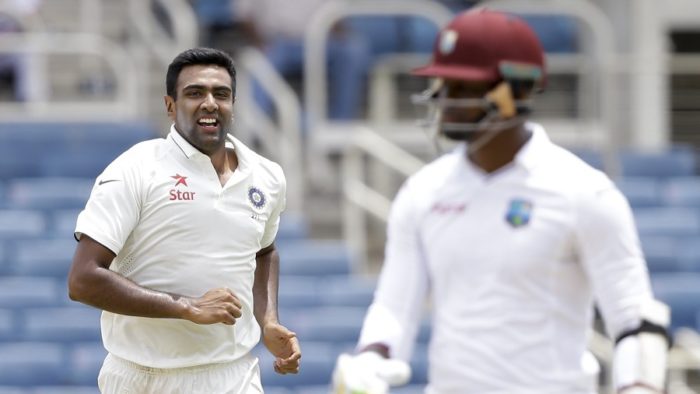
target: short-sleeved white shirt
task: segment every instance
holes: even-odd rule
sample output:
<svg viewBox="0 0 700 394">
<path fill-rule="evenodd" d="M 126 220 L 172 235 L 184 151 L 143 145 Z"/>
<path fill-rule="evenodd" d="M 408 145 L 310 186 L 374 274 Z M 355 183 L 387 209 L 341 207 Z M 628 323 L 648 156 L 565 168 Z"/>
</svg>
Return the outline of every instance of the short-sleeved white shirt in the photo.
<svg viewBox="0 0 700 394">
<path fill-rule="evenodd" d="M 242 317 L 232 326 L 222 324 L 200 325 L 184 320 L 127 316 L 104 311 L 101 320 L 103 342 L 108 351 L 121 358 L 146 366 L 160 368 L 183 367 L 236 360 L 249 352 L 259 341 L 260 329 L 254 318 L 252 288 L 256 263 L 256 253 L 273 242 L 278 228 L 279 216 L 285 205 L 286 182 L 280 166 L 258 155 L 232 136 L 227 137 L 226 147 L 235 149 L 239 165 L 223 188 L 209 158 L 189 144 L 173 127 L 167 137 L 139 143 L 114 160 L 97 179 L 85 208 L 77 218 L 76 239 L 84 233 L 117 254 L 109 268 L 145 288 L 197 298 L 212 288 L 225 287 L 232 289 L 242 303 Z"/>
<path fill-rule="evenodd" d="M 394 201 L 389 222 L 385 261 L 375 298 L 366 318 L 359 344 L 386 343 L 397 358 L 408 358 L 424 300 L 429 291 L 432 296 L 432 335 L 429 347 L 429 392 L 438 394 L 455 393 L 595 393 L 596 372 L 584 367 L 587 341 L 591 330 L 594 299 L 602 312 L 609 332 L 614 336 L 639 324 L 639 304 L 652 297 L 647 270 L 628 203 L 608 177 L 550 141 L 539 125 L 527 124 L 534 134 L 517 155 L 514 162 L 492 174 L 486 174 L 468 161 L 464 145 L 431 163 L 408 180 Z"/>
</svg>

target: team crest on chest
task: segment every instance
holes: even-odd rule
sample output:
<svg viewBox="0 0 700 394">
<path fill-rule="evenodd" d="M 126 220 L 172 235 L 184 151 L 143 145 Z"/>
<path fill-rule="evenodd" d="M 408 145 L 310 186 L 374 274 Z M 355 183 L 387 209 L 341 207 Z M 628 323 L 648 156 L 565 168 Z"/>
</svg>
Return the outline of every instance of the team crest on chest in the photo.
<svg viewBox="0 0 700 394">
<path fill-rule="evenodd" d="M 248 200 L 254 207 L 258 209 L 262 209 L 265 205 L 267 201 L 265 194 L 257 187 L 250 187 L 248 191 Z"/>
<path fill-rule="evenodd" d="M 505 219 L 512 227 L 516 228 L 524 226 L 528 224 L 530 220 L 533 206 L 531 202 L 524 199 L 517 198 L 511 200 L 509 204 Z"/>
</svg>

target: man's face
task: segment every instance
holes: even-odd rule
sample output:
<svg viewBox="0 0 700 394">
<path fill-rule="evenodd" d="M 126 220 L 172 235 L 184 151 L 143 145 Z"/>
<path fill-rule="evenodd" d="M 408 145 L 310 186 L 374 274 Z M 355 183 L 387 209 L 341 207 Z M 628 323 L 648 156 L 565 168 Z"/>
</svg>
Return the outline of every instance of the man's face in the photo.
<svg viewBox="0 0 700 394">
<path fill-rule="evenodd" d="M 478 82 L 446 79 L 443 88 L 446 92 L 446 98 L 451 99 L 482 99 L 493 88 L 493 84 L 489 82 Z M 479 121 L 485 114 L 485 109 L 478 107 L 448 107 L 444 108 L 442 116 L 442 122 L 447 123 L 473 123 Z"/>
<path fill-rule="evenodd" d="M 231 130 L 233 102 L 234 101 L 231 78 L 225 68 L 213 65 L 194 65 L 184 67 L 179 74 L 176 86 L 177 100 L 167 95 L 165 99 L 166 109 L 178 132 L 192 145 L 205 154 L 210 154 L 223 147 L 226 135 Z"/>
</svg>

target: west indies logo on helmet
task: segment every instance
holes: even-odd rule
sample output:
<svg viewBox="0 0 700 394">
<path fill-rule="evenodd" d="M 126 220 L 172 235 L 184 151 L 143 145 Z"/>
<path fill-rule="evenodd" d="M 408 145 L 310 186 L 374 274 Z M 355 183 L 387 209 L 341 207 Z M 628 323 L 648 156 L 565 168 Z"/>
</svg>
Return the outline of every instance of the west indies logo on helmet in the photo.
<svg viewBox="0 0 700 394">
<path fill-rule="evenodd" d="M 535 33 L 523 20 L 515 16 L 482 8 L 478 8 L 458 14 L 440 33 L 436 40 L 431 63 L 412 71 L 414 75 L 436 78 L 428 90 L 412 98 L 415 103 L 428 105 L 430 109 L 427 125 L 450 139 L 463 141 L 475 132 L 488 132 L 478 141 L 473 141 L 470 145 L 471 150 L 491 139 L 498 132 L 515 126 L 525 121 L 525 116 L 531 112 L 531 93 L 541 90 L 546 82 L 545 72 L 544 51 Z M 488 83 L 492 88 L 480 98 L 448 98 L 445 81 L 459 81 Z M 466 122 L 451 122 L 443 119 L 443 110 L 455 108 L 480 109 L 484 112 L 477 120 Z"/>
</svg>

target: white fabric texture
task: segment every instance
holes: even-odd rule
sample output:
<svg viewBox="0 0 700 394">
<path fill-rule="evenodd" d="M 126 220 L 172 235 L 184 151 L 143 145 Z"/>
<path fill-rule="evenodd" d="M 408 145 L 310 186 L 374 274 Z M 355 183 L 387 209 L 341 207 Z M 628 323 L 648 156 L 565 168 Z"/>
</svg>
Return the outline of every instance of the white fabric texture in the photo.
<svg viewBox="0 0 700 394">
<path fill-rule="evenodd" d="M 591 368 L 586 347 L 591 328 L 594 300 L 599 305 L 611 336 L 639 325 L 639 305 L 652 298 L 646 266 L 628 203 L 608 177 L 551 142 L 540 125 L 528 123 L 532 136 L 510 165 L 488 175 L 469 162 L 463 145 L 423 168 L 405 183 L 394 202 L 389 222 L 385 261 L 374 300 L 368 312 L 358 346 L 382 342 L 390 347 L 392 356 L 408 360 L 427 295 L 431 295 L 432 335 L 429 347 L 429 393 L 595 393 L 597 368 Z"/>
<path fill-rule="evenodd" d="M 242 315 L 233 327 L 223 324 L 201 325 L 178 319 L 156 319 L 121 315 L 104 311 L 101 320 L 103 342 L 107 350 L 118 357 L 149 367 L 173 368 L 232 361 L 246 355 L 259 341 L 260 329 L 254 318 L 252 289 L 257 251 L 272 244 L 278 229 L 279 217 L 285 205 L 285 180 L 281 168 L 276 164 L 259 156 L 230 135 L 226 144 L 237 152 L 238 167 L 223 188 L 208 156 L 196 150 L 173 129 L 167 138 L 148 141 L 138 144 L 120 156 L 98 177 L 85 209 L 79 215 L 76 228 L 76 237 L 86 234 L 117 254 L 109 268 L 145 288 L 197 298 L 212 288 L 225 287 L 231 288 L 243 304 Z"/>
<path fill-rule="evenodd" d="M 160 370 L 141 366 L 108 354 L 101 369 L 98 379 L 98 386 L 102 394 L 259 394 L 263 393 L 260 376 L 258 359 L 251 355 L 232 362 L 213 364 L 191 368 Z"/>
</svg>

